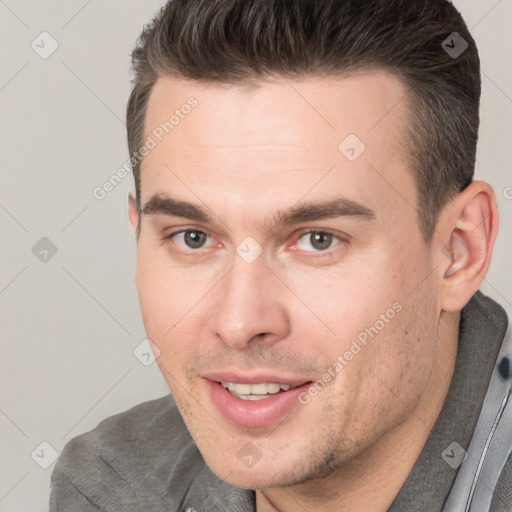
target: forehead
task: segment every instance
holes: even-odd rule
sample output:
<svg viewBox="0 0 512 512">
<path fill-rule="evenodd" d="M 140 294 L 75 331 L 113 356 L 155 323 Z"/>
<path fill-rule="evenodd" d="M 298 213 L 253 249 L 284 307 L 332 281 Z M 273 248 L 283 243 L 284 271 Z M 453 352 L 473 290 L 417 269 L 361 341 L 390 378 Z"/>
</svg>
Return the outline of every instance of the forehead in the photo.
<svg viewBox="0 0 512 512">
<path fill-rule="evenodd" d="M 199 117 L 214 124 L 201 130 L 194 125 L 194 133 L 183 133 L 186 128 L 173 126 L 173 138 L 177 143 L 184 135 L 188 144 L 213 145 L 226 145 L 226 135 L 230 136 L 229 142 L 244 145 L 252 143 L 267 144 L 292 144 L 298 141 L 305 143 L 304 134 L 309 142 L 308 146 L 317 147 L 326 141 L 325 135 L 336 137 L 346 132 L 358 132 L 362 137 L 380 125 L 384 128 L 396 123 L 398 118 L 406 112 L 406 89 L 398 77 L 386 71 L 361 71 L 337 77 L 311 77 L 298 80 L 279 78 L 240 85 L 236 84 L 200 83 L 188 80 L 181 80 L 167 76 L 159 78 L 153 87 L 146 112 L 145 131 L 147 135 L 162 122 L 168 121 L 173 112 L 182 110 L 191 96 L 196 99 L 198 104 L 186 125 L 194 124 L 193 119 Z M 393 110 L 394 115 L 386 116 Z"/>
<path fill-rule="evenodd" d="M 330 192 L 336 187 L 346 195 L 375 201 L 375 191 L 388 196 L 390 206 L 398 194 L 409 196 L 414 201 L 415 189 L 407 162 L 407 150 L 403 143 L 403 136 L 408 120 L 406 89 L 397 77 L 383 71 L 364 71 L 341 77 L 312 77 L 300 80 L 275 79 L 247 87 L 232 84 L 202 83 L 168 77 L 159 78 L 150 94 L 145 121 L 145 140 L 152 139 L 155 145 L 144 159 L 141 168 L 141 201 L 159 191 L 180 189 L 181 196 L 193 199 L 195 192 L 222 188 L 224 195 L 247 206 L 257 193 L 263 196 L 272 190 L 286 200 L 287 192 L 292 203 L 311 188 L 318 194 Z M 372 194 L 371 181 L 376 185 Z"/>
</svg>

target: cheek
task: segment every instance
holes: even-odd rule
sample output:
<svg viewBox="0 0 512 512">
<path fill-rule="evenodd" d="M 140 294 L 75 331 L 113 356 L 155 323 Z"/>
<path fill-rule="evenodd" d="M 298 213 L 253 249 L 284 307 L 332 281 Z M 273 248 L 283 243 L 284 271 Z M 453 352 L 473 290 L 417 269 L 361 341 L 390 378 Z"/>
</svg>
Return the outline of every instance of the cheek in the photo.
<svg viewBox="0 0 512 512">
<path fill-rule="evenodd" d="M 435 365 L 437 345 L 437 317 L 435 305 L 431 292 L 425 288 L 413 295 L 403 296 L 401 300 L 402 310 L 376 340 L 370 363 L 371 370 L 375 377 L 375 385 L 386 389 L 389 395 L 389 402 L 399 408 L 409 410 L 415 406 L 429 383 Z"/>
<path fill-rule="evenodd" d="M 358 432 L 371 431 L 373 436 L 376 432 L 384 432 L 405 420 L 417 406 L 422 395 L 428 385 L 434 363 L 435 343 L 432 326 L 426 332 L 417 325 L 416 316 L 421 313 L 419 304 L 404 303 L 401 311 L 379 333 L 369 334 L 365 345 L 356 340 L 357 350 L 353 345 L 343 356 L 343 366 L 337 377 L 331 401 L 332 406 L 339 410 L 339 416 L 345 416 L 347 431 Z M 350 361 L 345 354 L 350 354 Z"/>
<path fill-rule="evenodd" d="M 298 332 L 307 334 L 299 338 L 309 340 L 317 340 L 317 349 L 323 350 L 332 361 L 349 349 L 353 340 L 358 340 L 362 343 L 371 339 L 376 332 L 389 330 L 389 325 L 398 315 L 395 304 L 400 297 L 400 289 L 382 280 L 383 268 L 380 272 L 378 262 L 360 262 L 355 266 L 344 266 L 337 269 L 332 268 L 327 272 L 319 272 L 318 269 L 290 276 L 290 288 L 295 291 L 301 302 L 296 305 L 290 304 L 291 314 L 298 323 Z"/>
<path fill-rule="evenodd" d="M 161 352 L 160 359 L 167 360 L 175 367 L 184 356 L 193 349 L 190 342 L 191 336 L 184 331 L 191 329 L 190 321 L 194 308 L 198 303 L 205 292 L 202 288 L 203 280 L 189 274 L 185 274 L 183 270 L 170 268 L 164 261 L 159 262 L 159 251 L 155 250 L 152 254 L 139 253 L 136 275 L 136 279 L 140 305 L 145 329 L 148 337 L 157 345 Z M 197 339 L 199 332 L 199 326 L 195 325 L 198 330 L 194 333 Z"/>
<path fill-rule="evenodd" d="M 398 245 L 394 245 L 392 249 L 375 251 L 366 258 L 360 259 L 349 267 L 340 267 L 337 271 L 321 274 L 316 270 L 291 278 L 291 287 L 314 314 L 296 315 L 298 332 L 302 334 L 301 339 L 314 340 L 314 349 L 319 361 L 323 363 L 327 372 L 337 374 L 335 386 L 339 393 L 353 397 L 362 393 L 370 403 L 392 391 L 403 397 L 406 403 L 412 403 L 428 381 L 435 355 L 435 338 L 437 321 L 434 296 L 425 277 L 428 264 L 419 257 L 405 257 L 405 251 Z"/>
</svg>

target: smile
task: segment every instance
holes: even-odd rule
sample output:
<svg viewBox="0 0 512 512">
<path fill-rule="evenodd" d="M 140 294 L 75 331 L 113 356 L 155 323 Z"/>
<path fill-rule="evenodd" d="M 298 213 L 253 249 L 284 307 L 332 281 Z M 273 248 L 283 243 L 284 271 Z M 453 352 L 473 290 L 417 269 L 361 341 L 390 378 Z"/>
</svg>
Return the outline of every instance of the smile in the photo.
<svg viewBox="0 0 512 512">
<path fill-rule="evenodd" d="M 269 398 L 269 397 L 282 391 L 287 391 L 296 386 L 291 386 L 286 384 L 270 383 L 266 383 L 244 384 L 222 381 L 221 384 L 226 389 L 235 397 L 245 400 L 260 400 Z"/>
<path fill-rule="evenodd" d="M 214 381 L 205 378 L 203 381 L 210 399 L 216 408 L 225 420 L 238 426 L 253 427 L 253 428 L 269 426 L 291 414 L 299 413 L 303 409 L 297 397 L 311 385 L 310 381 L 300 383 L 296 382 L 288 384 L 275 382 L 263 382 L 243 383 L 224 380 Z"/>
</svg>

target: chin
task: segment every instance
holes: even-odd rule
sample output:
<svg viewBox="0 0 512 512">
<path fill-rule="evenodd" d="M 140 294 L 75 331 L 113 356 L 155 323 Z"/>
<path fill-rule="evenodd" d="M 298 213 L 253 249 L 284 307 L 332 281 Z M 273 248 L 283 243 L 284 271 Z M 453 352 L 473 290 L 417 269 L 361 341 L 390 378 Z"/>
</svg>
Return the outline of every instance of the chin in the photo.
<svg viewBox="0 0 512 512">
<path fill-rule="evenodd" d="M 288 486 L 300 482 L 300 475 L 290 473 L 290 467 L 293 471 L 293 463 L 287 464 L 288 467 L 274 468 L 263 458 L 255 463 L 252 467 L 246 467 L 238 458 L 235 453 L 231 459 L 226 458 L 216 459 L 212 462 L 210 458 L 204 458 L 213 473 L 222 480 L 235 487 L 254 490 Z"/>
<path fill-rule="evenodd" d="M 255 469 L 249 469 L 245 470 L 243 475 L 235 475 L 234 472 L 228 475 L 224 480 L 231 485 L 239 488 L 256 490 L 257 489 L 263 489 L 283 486 L 280 482 L 273 477 L 270 477 L 264 468 L 260 468 L 257 474 L 254 473 Z M 214 473 L 220 478 L 223 478 L 218 473 Z"/>
</svg>

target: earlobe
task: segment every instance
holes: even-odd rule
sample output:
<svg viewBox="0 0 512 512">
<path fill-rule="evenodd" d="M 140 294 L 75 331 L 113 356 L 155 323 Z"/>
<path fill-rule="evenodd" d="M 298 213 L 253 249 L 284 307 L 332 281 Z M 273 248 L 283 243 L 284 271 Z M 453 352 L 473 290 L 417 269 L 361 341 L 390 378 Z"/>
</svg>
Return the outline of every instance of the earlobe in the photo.
<svg viewBox="0 0 512 512">
<path fill-rule="evenodd" d="M 443 232 L 448 234 L 447 240 L 442 247 L 441 269 L 442 275 L 440 290 L 441 308 L 446 311 L 460 311 L 479 288 L 489 268 L 498 227 L 498 215 L 495 197 L 491 186 L 485 182 L 475 181 L 455 197 L 448 207 L 447 215 L 442 217 L 444 226 L 440 226 Z"/>
</svg>

